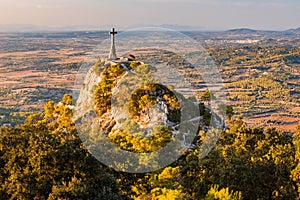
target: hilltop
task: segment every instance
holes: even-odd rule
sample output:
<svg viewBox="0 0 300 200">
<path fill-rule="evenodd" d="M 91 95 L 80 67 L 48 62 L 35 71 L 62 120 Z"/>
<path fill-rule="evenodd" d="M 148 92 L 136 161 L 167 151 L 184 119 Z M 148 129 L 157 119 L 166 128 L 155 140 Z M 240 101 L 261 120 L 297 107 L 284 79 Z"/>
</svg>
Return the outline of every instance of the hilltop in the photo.
<svg viewBox="0 0 300 200">
<path fill-rule="evenodd" d="M 155 67 L 137 61 L 129 62 L 118 62 L 99 60 L 90 70 L 87 74 L 76 105 L 77 109 L 75 115 L 76 123 L 82 126 L 91 116 L 95 116 L 91 126 L 97 125 L 100 134 L 106 135 L 113 141 L 123 148 L 127 150 L 142 152 L 149 152 L 160 149 L 175 137 L 179 137 L 184 148 L 188 147 L 188 140 L 189 136 L 187 133 L 207 129 L 210 124 L 211 118 L 211 111 L 202 104 L 195 107 L 195 102 L 184 98 L 184 96 L 177 93 L 170 88 L 162 85 L 156 80 L 151 77 L 151 73 L 155 72 Z M 131 143 L 130 148 L 119 142 L 121 137 L 127 143 Z M 198 119 L 190 122 L 189 120 L 196 118 Z M 215 117 L 212 120 L 220 120 Z M 92 137 L 86 140 L 92 141 Z M 159 136 L 165 139 L 159 139 Z"/>
</svg>

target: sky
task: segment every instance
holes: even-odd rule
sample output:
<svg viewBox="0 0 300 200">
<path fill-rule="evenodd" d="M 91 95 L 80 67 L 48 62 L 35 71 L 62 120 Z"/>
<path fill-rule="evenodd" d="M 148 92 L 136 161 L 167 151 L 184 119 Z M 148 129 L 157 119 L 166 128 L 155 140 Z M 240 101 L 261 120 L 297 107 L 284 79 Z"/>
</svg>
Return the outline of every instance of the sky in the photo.
<svg viewBox="0 0 300 200">
<path fill-rule="evenodd" d="M 55 27 L 78 26 L 88 26 L 103 27 L 106 25 L 113 25 L 117 27 L 130 28 L 150 25 L 173 24 L 187 26 L 200 27 L 213 30 L 220 30 L 238 28 L 248 28 L 264 30 L 283 30 L 300 27 L 300 0 L 0 0 L 0 27 L 4 25 L 19 25 L 23 24 L 30 25 Z"/>
</svg>

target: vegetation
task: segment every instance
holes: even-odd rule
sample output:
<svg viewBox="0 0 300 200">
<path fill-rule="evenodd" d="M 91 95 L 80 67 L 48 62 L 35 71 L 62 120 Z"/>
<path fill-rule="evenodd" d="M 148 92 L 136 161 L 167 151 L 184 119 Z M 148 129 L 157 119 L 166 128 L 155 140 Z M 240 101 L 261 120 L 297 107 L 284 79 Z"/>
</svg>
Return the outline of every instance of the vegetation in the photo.
<svg viewBox="0 0 300 200">
<path fill-rule="evenodd" d="M 145 137 L 143 133 L 141 133 L 135 132 L 135 127 L 133 127 L 138 125 L 136 124 L 125 123 L 125 125 L 117 132 L 112 132 L 109 136 L 112 142 L 113 142 L 123 149 L 129 151 L 140 153 L 145 153 L 159 150 L 163 147 L 167 145 L 172 140 L 171 138 L 173 134 L 166 126 L 155 126 L 153 129 L 150 133 L 148 137 Z"/>
<path fill-rule="evenodd" d="M 202 101 L 206 102 L 210 102 L 210 101 L 215 99 L 216 97 L 215 98 L 214 94 L 212 94 L 207 88 L 202 94 L 200 98 Z"/>
<path fill-rule="evenodd" d="M 151 117 L 157 117 L 157 113 L 151 113 L 153 109 L 157 109 L 158 106 L 161 112 L 166 116 L 167 120 L 175 124 L 179 123 L 181 119 L 180 103 L 175 94 L 168 88 L 155 82 L 150 75 L 156 70 L 152 66 L 139 63 L 140 62 L 133 62 L 125 66 L 129 69 L 133 70 L 137 77 L 139 77 L 138 84 L 142 85 L 131 94 L 128 104 L 129 112 L 128 119 L 121 124 L 123 125 L 115 130 L 114 125 L 117 123 L 109 117 L 111 108 L 111 103 L 113 88 L 119 83 L 121 76 L 125 76 L 125 69 L 119 64 L 109 64 L 101 75 L 101 80 L 96 88 L 95 87 L 94 97 L 96 105 L 96 111 L 99 117 L 103 119 L 101 128 L 107 130 L 105 131 L 111 141 L 121 148 L 125 150 L 141 153 L 156 151 L 168 144 L 172 139 L 173 134 L 170 128 L 166 125 L 162 119 L 158 119 L 155 126 L 150 125 Z M 126 91 L 120 91 L 119 96 L 123 98 L 121 93 Z M 95 65 L 103 65 L 103 63 L 99 62 Z M 149 128 L 148 133 L 145 133 L 145 129 Z M 126 76 L 121 78 L 126 80 Z M 106 124 L 110 124 L 108 128 Z"/>
<path fill-rule="evenodd" d="M 117 185 L 111 172 L 95 159 L 88 152 L 82 145 L 72 121 L 72 109 L 71 104 L 72 100 L 70 96 L 65 95 L 61 102 L 56 106 L 52 101 L 45 105 L 45 112 L 31 115 L 26 119 L 25 123 L 15 128 L 1 128 L 0 136 L 0 178 L 1 184 L 0 193 L 1 199 L 86 199 L 121 199 Z"/>
<path fill-rule="evenodd" d="M 287 132 L 293 131 L 300 117 L 300 112 L 294 107 L 300 107 L 299 92 L 300 57 L 299 42 L 295 33 L 275 32 L 247 32 L 237 30 L 233 32 L 197 33 L 185 33 L 197 40 L 201 40 L 205 48 L 218 67 L 225 83 L 234 84 L 246 80 L 258 81 L 263 78 L 273 86 L 279 84 L 284 91 L 283 96 L 277 95 L 276 101 L 270 101 L 270 88 L 265 93 L 263 88 L 259 86 L 251 89 L 235 87 L 229 88 L 229 104 L 233 106 L 235 113 L 244 115 L 247 122 L 258 124 L 266 127 L 273 125 Z M 2 74 L 0 93 L 1 101 L 0 109 L 7 110 L 9 114 L 0 110 L 0 116 L 6 115 L 4 120 L 0 121 L 0 125 L 14 125 L 21 124 L 25 117 L 10 116 L 10 112 L 38 112 L 42 110 L 44 104 L 51 100 L 57 102 L 66 94 L 71 94 L 76 74 L 89 50 L 98 43 L 100 38 L 107 37 L 107 32 L 72 32 L 68 33 L 27 33 L 1 34 L 3 55 L 0 59 L 2 65 L 0 70 Z M 203 90 L 208 87 L 201 77 L 205 71 L 195 69 L 184 57 L 169 51 L 154 52 L 153 49 L 149 52 L 142 51 L 141 55 L 137 55 L 139 60 L 151 63 L 161 63 L 174 68 L 181 74 L 197 89 Z M 138 62 L 133 62 L 132 67 L 138 66 Z M 18 38 L 23 37 L 22 43 Z M 258 94 L 257 89 L 262 91 Z M 220 95 L 215 92 L 216 97 Z"/>
<path fill-rule="evenodd" d="M 220 104 L 220 108 L 229 118 L 227 126 L 222 132 L 219 141 L 208 155 L 200 159 L 202 139 L 209 136 L 201 129 L 194 141 L 193 148 L 189 149 L 176 161 L 163 169 L 151 173 L 133 174 L 118 172 L 98 162 L 82 144 L 72 120 L 72 98 L 66 94 L 62 99 L 48 102 L 40 113 L 19 113 L 17 108 L 3 108 L 0 115 L 5 115 L 0 124 L 11 123 L 12 127 L 0 127 L 0 199 L 33 199 L 37 200 L 50 199 L 179 199 L 300 199 L 300 124 L 295 130 L 295 134 L 284 133 L 274 128 L 260 128 L 247 126 L 243 117 L 234 114 L 245 113 L 247 117 L 261 117 L 273 113 L 284 112 L 295 118 L 300 116 L 289 108 L 299 107 L 298 89 L 299 85 L 299 48 L 290 41 L 270 41 L 262 40 L 259 45 L 224 45 L 209 49 L 211 56 L 220 67 L 220 71 L 225 80 L 232 106 Z M 125 121 L 118 132 L 111 129 L 115 121 L 108 121 L 107 136 L 122 149 L 139 153 L 157 151 L 172 141 L 172 134 L 167 126 L 161 125 L 154 127 L 147 137 L 136 130 L 141 124 L 143 116 L 157 104 L 157 96 L 166 103 L 170 122 L 178 122 L 180 118 L 180 99 L 167 88 L 155 83 L 144 82 L 143 86 L 136 90 L 130 101 L 130 116 L 132 120 Z M 99 84 L 95 89 L 96 110 L 99 116 L 105 116 L 111 109 L 112 89 L 117 85 L 117 80 L 125 74 L 125 70 L 118 64 L 107 67 Z M 185 73 L 194 86 L 201 88 L 203 83 L 190 67 L 179 55 L 176 59 L 170 58 L 170 53 L 156 56 L 166 58 L 170 65 L 181 64 L 187 68 L 176 67 Z M 4 99 L 18 100 L 19 96 L 28 96 L 22 104 L 32 103 L 43 97 L 37 98 L 38 91 L 18 91 L 14 88 L 5 88 L 0 91 Z M 55 70 L 58 76 L 62 65 L 69 75 L 69 70 L 77 70 L 79 63 L 43 66 L 31 62 L 27 65 L 43 71 Z M 134 61 L 128 68 L 136 68 L 135 72 L 148 76 L 151 66 L 144 66 Z M 47 99 L 59 98 L 55 94 L 59 91 L 60 95 L 69 91 L 54 89 L 45 90 L 41 95 Z M 200 112 L 204 117 L 204 125 L 210 125 L 211 111 L 200 104 Z M 209 102 L 213 97 L 208 90 L 199 96 L 203 102 Z M 153 56 L 147 58 L 154 62 Z M 39 41 L 35 48 L 39 50 Z M 5 67 L 11 66 L 6 62 Z M 50 62 L 57 61 L 50 58 Z"/>
<path fill-rule="evenodd" d="M 215 185 L 209 190 L 207 196 L 206 194 L 205 200 L 241 200 L 242 198 L 242 193 L 238 192 L 229 192 L 229 189 L 227 188 L 223 188 L 219 190 L 219 186 Z"/>
<path fill-rule="evenodd" d="M 296 199 L 300 197 L 300 180 L 299 176 L 300 156 L 299 140 L 274 129 L 265 130 L 258 128 L 251 128 L 247 126 L 241 117 L 228 121 L 228 128 L 224 130 L 219 141 L 212 151 L 204 159 L 199 159 L 198 154 L 200 150 L 201 139 L 194 143 L 199 145 L 192 151 L 187 152 L 171 165 L 156 172 L 141 174 L 130 174 L 116 172 L 102 165 L 84 148 L 76 132 L 75 126 L 72 122 L 72 114 L 71 97 L 66 95 L 58 105 L 53 102 L 46 103 L 44 112 L 30 115 L 23 124 L 15 128 L 2 127 L 0 141 L 0 179 L 1 183 L 0 194 L 3 199 L 243 199 Z M 145 141 L 138 143 L 145 145 L 141 148 L 129 134 L 115 139 L 124 143 L 126 149 L 131 142 L 135 150 L 153 150 L 150 143 Z M 170 141 L 167 133 L 159 134 L 153 132 L 152 137 L 162 145 Z M 198 136 L 204 136 L 206 132 L 200 131 Z"/>
<path fill-rule="evenodd" d="M 180 104 L 175 94 L 166 87 L 162 85 L 158 84 L 146 84 L 141 88 L 137 90 L 133 93 L 129 103 L 130 116 L 133 118 L 137 117 L 140 118 L 142 114 L 146 112 L 155 105 L 156 105 L 158 100 L 165 103 L 165 105 L 169 112 L 168 113 L 168 119 L 172 122 L 180 122 Z"/>
<path fill-rule="evenodd" d="M 125 74 L 125 69 L 122 68 L 120 64 L 116 64 L 108 66 L 102 74 L 101 80 L 98 85 L 95 91 L 94 92 L 94 97 L 97 111 L 99 116 L 101 116 L 109 110 L 110 110 L 111 104 L 112 90 L 116 84 L 118 79 L 119 78 L 123 75 Z M 100 65 L 104 63 L 96 63 Z"/>
</svg>

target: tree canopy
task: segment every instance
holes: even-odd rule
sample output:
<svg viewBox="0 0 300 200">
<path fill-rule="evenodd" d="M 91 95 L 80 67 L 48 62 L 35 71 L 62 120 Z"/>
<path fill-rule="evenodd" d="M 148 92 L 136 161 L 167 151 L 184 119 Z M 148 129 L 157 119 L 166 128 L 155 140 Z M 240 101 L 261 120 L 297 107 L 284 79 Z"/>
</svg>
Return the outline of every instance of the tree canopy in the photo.
<svg viewBox="0 0 300 200">
<path fill-rule="evenodd" d="M 228 122 L 228 128 L 224 130 L 218 142 L 212 151 L 201 160 L 198 155 L 200 150 L 201 138 L 207 134 L 203 131 L 199 132 L 199 140 L 194 142 L 197 146 L 192 151 L 188 151 L 172 164 L 156 172 L 141 174 L 132 174 L 114 171 L 98 162 L 85 148 L 79 138 L 72 120 L 72 98 L 66 94 L 59 104 L 52 102 L 45 104 L 45 111 L 29 116 L 23 124 L 15 128 L 2 127 L 0 134 L 0 175 L 1 186 L 0 191 L 1 199 L 117 199 L 295 199 L 300 198 L 300 144 L 298 139 L 272 128 L 266 130 L 259 128 L 252 128 L 247 126 L 241 117 L 231 118 Z M 127 133 L 124 138 L 111 136 L 113 140 L 117 140 L 121 147 L 126 149 L 131 148 L 143 152 L 157 149 L 146 149 L 152 145 L 146 141 L 135 142 L 136 138 Z M 151 147 L 156 147 L 170 142 L 170 135 L 159 130 L 152 132 L 153 142 L 162 143 Z M 128 124 L 128 130 L 134 129 L 134 124 Z"/>
</svg>

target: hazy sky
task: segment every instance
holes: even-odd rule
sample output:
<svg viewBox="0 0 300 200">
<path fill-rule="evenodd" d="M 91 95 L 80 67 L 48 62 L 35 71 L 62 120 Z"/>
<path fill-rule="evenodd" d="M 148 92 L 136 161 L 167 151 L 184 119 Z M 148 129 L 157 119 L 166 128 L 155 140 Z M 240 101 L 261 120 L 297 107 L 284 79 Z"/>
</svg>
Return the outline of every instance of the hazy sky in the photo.
<svg viewBox="0 0 300 200">
<path fill-rule="evenodd" d="M 9 24 L 27 24 L 49 26 L 59 27 L 64 26 L 95 25 L 99 26 L 109 24 L 121 27 L 127 27 L 143 25 L 177 24 L 204 27 L 211 29 L 219 29 L 238 28 L 245 27 L 259 29 L 268 29 L 279 30 L 300 27 L 300 0 L 0 0 L 0 25 Z"/>
</svg>

